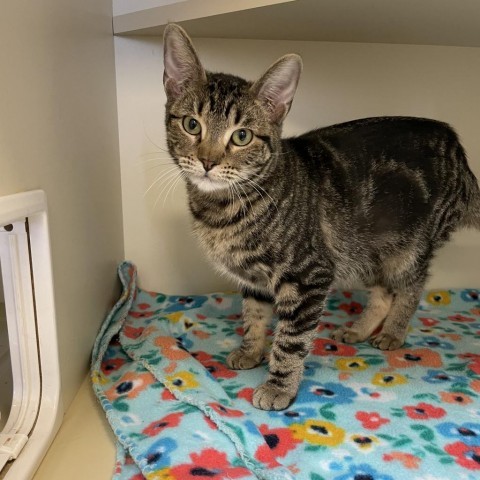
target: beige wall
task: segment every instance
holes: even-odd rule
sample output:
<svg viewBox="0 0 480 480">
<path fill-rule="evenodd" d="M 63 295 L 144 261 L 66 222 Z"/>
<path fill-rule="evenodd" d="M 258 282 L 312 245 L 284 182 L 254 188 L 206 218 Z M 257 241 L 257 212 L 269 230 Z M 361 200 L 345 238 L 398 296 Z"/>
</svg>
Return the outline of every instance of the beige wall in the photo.
<svg viewBox="0 0 480 480">
<path fill-rule="evenodd" d="M 480 179 L 480 48 L 469 48 L 367 44 L 238 40 L 197 39 L 195 43 L 206 67 L 215 71 L 226 71 L 254 79 L 280 55 L 291 51 L 300 53 L 304 60 L 304 72 L 291 112 L 285 124 L 285 134 L 296 134 L 312 128 L 357 118 L 380 115 L 407 115 L 431 117 L 449 122 L 457 129 L 470 156 L 472 168 Z M 145 287 L 170 292 L 204 292 L 227 287 L 226 281 L 218 277 L 207 264 L 190 233 L 190 220 L 183 186 L 181 182 L 163 203 L 168 187 L 163 180 L 154 185 L 145 197 L 144 193 L 159 175 L 167 171 L 169 162 L 168 155 L 155 146 L 165 149 L 164 126 L 164 108 L 165 98 L 162 85 L 162 50 L 160 38 L 127 38 L 115 37 L 125 242 L 126 257 L 138 264 L 141 280 Z M 429 287 L 480 286 L 479 232 L 458 233 L 452 243 L 440 252 L 434 264 Z"/>
<path fill-rule="evenodd" d="M 0 20 L 0 196 L 38 188 L 45 190 L 48 198 L 59 339 L 64 400 L 68 406 L 86 373 L 94 337 L 114 295 L 116 284 L 115 265 L 123 256 L 120 180 L 118 155 L 113 42 L 111 27 L 111 0 L 47 0 L 39 2 L 17 0 L 3 3 Z"/>
</svg>

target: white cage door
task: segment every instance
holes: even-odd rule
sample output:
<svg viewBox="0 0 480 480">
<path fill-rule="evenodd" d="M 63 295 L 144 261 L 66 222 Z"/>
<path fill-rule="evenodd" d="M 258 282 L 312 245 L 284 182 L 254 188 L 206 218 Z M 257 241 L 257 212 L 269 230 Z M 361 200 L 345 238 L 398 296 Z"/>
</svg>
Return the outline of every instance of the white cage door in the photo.
<svg viewBox="0 0 480 480">
<path fill-rule="evenodd" d="M 0 471 L 6 464 L 8 469 L 4 479 L 27 480 L 31 478 L 49 446 L 60 424 L 62 412 L 60 400 L 60 381 L 50 252 L 45 194 L 39 190 L 0 198 L 0 257 L 13 384 L 11 409 L 6 423 L 0 434 Z"/>
</svg>

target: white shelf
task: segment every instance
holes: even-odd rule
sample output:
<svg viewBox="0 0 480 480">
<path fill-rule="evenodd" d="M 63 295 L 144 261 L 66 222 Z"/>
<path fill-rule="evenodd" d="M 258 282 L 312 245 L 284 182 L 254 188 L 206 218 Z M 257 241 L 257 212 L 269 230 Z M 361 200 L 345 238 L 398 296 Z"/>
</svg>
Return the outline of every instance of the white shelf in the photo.
<svg viewBox="0 0 480 480">
<path fill-rule="evenodd" d="M 116 0 L 118 14 L 114 16 L 114 33 L 134 35 L 162 35 L 165 25 L 169 22 L 179 23 L 194 37 L 292 40 L 408 44 L 480 47 L 480 0 L 304 0 L 270 1 L 244 0 L 240 1 L 224 0 L 183 0 L 179 1 L 141 0 Z M 138 6 L 134 11 L 133 4 Z"/>
</svg>

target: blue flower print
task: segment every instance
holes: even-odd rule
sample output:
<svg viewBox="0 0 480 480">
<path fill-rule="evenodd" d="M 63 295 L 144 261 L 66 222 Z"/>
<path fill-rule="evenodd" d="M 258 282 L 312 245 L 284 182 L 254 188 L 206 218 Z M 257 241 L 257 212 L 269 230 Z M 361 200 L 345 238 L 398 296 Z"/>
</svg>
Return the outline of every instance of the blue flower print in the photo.
<svg viewBox="0 0 480 480">
<path fill-rule="evenodd" d="M 186 334 L 176 337 L 176 339 L 178 348 L 183 349 L 181 350 L 189 351 L 189 349 L 193 347 L 194 341 L 190 338 L 189 338 L 187 334 Z"/>
<path fill-rule="evenodd" d="M 451 343 L 439 340 L 437 337 L 432 336 L 428 336 L 426 337 L 425 337 L 419 342 L 414 343 L 414 345 L 437 349 L 436 348 L 447 350 L 453 350 L 455 347 Z"/>
<path fill-rule="evenodd" d="M 307 377 L 316 375 L 321 367 L 322 367 L 321 363 L 312 361 L 309 361 L 304 363 L 304 376 Z"/>
<path fill-rule="evenodd" d="M 472 423 L 468 422 L 460 425 L 452 422 L 447 422 L 439 424 L 436 428 L 440 434 L 448 438 L 453 438 L 457 439 L 470 446 L 480 446 L 480 424 Z"/>
<path fill-rule="evenodd" d="M 452 375 L 451 374 L 441 370 L 435 370 L 431 369 L 427 371 L 427 375 L 421 378 L 426 382 L 431 384 L 454 383 L 468 383 L 468 378 L 464 376 Z"/>
<path fill-rule="evenodd" d="M 340 476 L 335 477 L 334 480 L 394 480 L 392 476 L 379 473 L 368 464 L 350 465 L 349 472 Z"/>
<path fill-rule="evenodd" d="M 338 383 L 330 382 L 324 383 L 324 384 L 310 380 L 308 380 L 302 384 L 301 389 L 297 398 L 297 403 L 309 402 L 313 402 L 341 404 L 345 404 L 352 403 L 354 399 L 357 395 L 355 391 Z"/>
<path fill-rule="evenodd" d="M 479 302 L 480 300 L 480 290 L 474 289 L 467 289 L 465 290 L 464 290 L 460 293 L 462 300 L 469 302 Z"/>
<path fill-rule="evenodd" d="M 298 408 L 292 408 L 287 410 L 279 411 L 272 411 L 268 412 L 270 417 L 277 419 L 281 419 L 284 424 L 289 425 L 293 423 L 303 423 L 304 419 L 315 418 L 316 416 L 316 411 L 314 408 L 304 407 L 300 407 Z"/>
<path fill-rule="evenodd" d="M 170 303 L 171 304 L 162 311 L 168 313 L 187 310 L 191 309 L 198 308 L 204 304 L 208 300 L 208 296 L 171 296 L 167 298 Z"/>
<path fill-rule="evenodd" d="M 163 468 L 171 464 L 169 454 L 178 447 L 176 441 L 168 437 L 165 438 L 162 438 L 151 445 L 151 446 L 146 453 L 143 461 L 148 465 L 148 469 L 154 471 Z"/>
</svg>

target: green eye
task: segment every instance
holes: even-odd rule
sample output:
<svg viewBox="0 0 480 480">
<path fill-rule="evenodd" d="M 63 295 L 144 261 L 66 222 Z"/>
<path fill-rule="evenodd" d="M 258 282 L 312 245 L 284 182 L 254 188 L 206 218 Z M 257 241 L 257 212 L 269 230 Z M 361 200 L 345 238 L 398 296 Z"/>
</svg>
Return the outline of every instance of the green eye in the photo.
<svg viewBox="0 0 480 480">
<path fill-rule="evenodd" d="M 183 120 L 183 126 L 186 132 L 192 135 L 198 135 L 201 131 L 201 126 L 198 120 L 197 120 L 193 117 L 189 116 L 185 116 Z"/>
<path fill-rule="evenodd" d="M 238 146 L 244 146 L 248 145 L 251 141 L 253 137 L 253 134 L 251 130 L 247 129 L 239 129 L 235 131 L 234 131 L 231 138 L 232 143 Z"/>
</svg>

